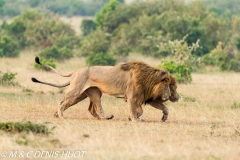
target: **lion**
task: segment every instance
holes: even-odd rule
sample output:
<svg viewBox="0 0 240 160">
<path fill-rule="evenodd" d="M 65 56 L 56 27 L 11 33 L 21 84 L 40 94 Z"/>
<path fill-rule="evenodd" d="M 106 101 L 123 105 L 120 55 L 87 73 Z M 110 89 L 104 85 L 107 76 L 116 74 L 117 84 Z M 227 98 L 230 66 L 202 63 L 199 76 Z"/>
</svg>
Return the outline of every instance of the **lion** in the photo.
<svg viewBox="0 0 240 160">
<path fill-rule="evenodd" d="M 168 117 L 168 109 L 163 103 L 169 100 L 172 102 L 176 102 L 180 99 L 179 95 L 176 90 L 177 88 L 177 82 L 175 78 L 171 75 L 170 76 L 170 85 L 169 83 L 170 90 L 170 94 L 169 98 L 165 99 L 159 97 L 156 99 L 148 99 L 145 103 L 145 104 L 149 104 L 155 108 L 159 109 L 163 111 L 163 114 L 162 121 L 166 121 Z M 140 73 L 146 72 L 148 71 L 148 67 L 150 67 L 151 66 L 141 67 L 141 63 L 132 61 L 134 62 L 129 62 L 122 65 L 121 64 L 121 69 L 126 70 L 124 71 L 142 72 Z M 135 84 L 138 84 L 138 91 L 142 91 L 141 90 L 148 79 L 141 79 L 137 77 L 133 79 L 139 81 Z M 142 107 L 140 106 L 138 106 L 137 111 L 137 115 L 140 117 L 143 113 Z M 144 92 L 151 92 L 148 90 Z M 125 96 L 125 100 L 127 101 L 127 99 Z M 139 76 L 139 74 L 137 74 L 135 75 Z M 165 93 L 167 93 L 166 90 Z M 164 94 L 164 93 L 165 92 L 161 93 Z M 149 76 L 151 76 L 150 74 Z"/>
<path fill-rule="evenodd" d="M 122 66 L 94 66 L 81 68 L 77 70 L 66 75 L 61 74 L 56 70 L 52 68 L 55 72 L 64 77 L 71 77 L 70 81 L 62 85 L 57 85 L 39 81 L 33 77 L 32 80 L 34 82 L 45 84 L 57 87 L 64 87 L 70 85 L 62 101 L 59 106 L 57 113 L 57 117 L 63 118 L 63 111 L 87 97 L 89 97 L 91 101 L 89 108 L 89 110 L 95 117 L 97 113 L 96 110 L 102 114 L 104 118 L 112 118 L 113 116 L 108 117 L 104 116 L 101 104 L 101 93 L 103 93 L 117 97 L 127 97 L 128 101 L 128 105 L 130 114 L 130 118 L 134 121 L 140 121 L 138 113 L 142 113 L 138 111 L 142 104 L 150 100 L 155 100 L 160 97 L 162 92 L 167 89 L 169 93 L 167 99 L 170 95 L 169 89 L 170 79 L 170 75 L 168 71 L 161 70 L 153 68 L 142 62 L 134 62 L 138 64 L 139 70 L 137 68 L 130 71 L 124 70 L 123 71 Z M 40 64 L 38 57 L 36 57 L 35 61 Z M 144 87 L 139 87 L 139 85 L 143 85 L 144 82 Z M 167 98 L 163 98 L 164 101 Z M 135 79 L 137 78 L 141 80 Z"/>
</svg>

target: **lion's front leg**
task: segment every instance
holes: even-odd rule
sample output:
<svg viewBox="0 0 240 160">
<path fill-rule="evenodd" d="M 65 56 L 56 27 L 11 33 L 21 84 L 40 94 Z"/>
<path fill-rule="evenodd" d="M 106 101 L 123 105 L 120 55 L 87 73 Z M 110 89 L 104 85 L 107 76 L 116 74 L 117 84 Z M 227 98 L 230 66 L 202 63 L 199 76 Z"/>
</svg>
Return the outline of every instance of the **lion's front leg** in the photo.
<svg viewBox="0 0 240 160">
<path fill-rule="evenodd" d="M 167 120 L 168 116 L 168 108 L 162 103 L 154 101 L 153 101 L 149 103 L 150 105 L 157 109 L 162 110 L 163 114 L 162 121 L 165 122 Z"/>
<path fill-rule="evenodd" d="M 142 114 L 143 113 L 141 105 L 137 105 L 137 103 L 130 98 L 128 98 L 128 104 L 130 115 L 128 119 L 133 121 L 135 122 L 137 122 L 144 121 L 139 118 Z M 138 109 L 139 113 L 137 111 Z"/>
</svg>

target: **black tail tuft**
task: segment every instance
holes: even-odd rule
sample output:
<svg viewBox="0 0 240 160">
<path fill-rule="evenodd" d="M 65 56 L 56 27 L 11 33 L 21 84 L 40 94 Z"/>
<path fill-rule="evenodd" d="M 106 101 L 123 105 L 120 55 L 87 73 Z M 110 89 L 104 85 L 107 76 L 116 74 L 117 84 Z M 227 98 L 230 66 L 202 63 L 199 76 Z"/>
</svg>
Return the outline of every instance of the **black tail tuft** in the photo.
<svg viewBox="0 0 240 160">
<path fill-rule="evenodd" d="M 35 78 L 30 79 L 34 82 L 39 83 L 39 81 Z"/>
<path fill-rule="evenodd" d="M 40 57 L 35 57 L 35 62 L 41 65 L 39 58 Z"/>
</svg>

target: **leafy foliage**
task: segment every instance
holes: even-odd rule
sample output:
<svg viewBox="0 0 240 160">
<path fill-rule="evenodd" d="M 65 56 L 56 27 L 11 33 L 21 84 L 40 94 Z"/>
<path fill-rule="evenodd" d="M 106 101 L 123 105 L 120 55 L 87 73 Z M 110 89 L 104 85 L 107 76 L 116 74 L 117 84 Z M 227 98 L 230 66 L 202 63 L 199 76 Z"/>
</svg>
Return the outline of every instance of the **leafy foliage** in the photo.
<svg viewBox="0 0 240 160">
<path fill-rule="evenodd" d="M 19 51 L 17 43 L 14 41 L 8 36 L 4 35 L 5 36 L 0 37 L 0 57 L 17 57 L 19 55 Z"/>
<path fill-rule="evenodd" d="M 237 49 L 240 51 L 240 38 L 238 38 L 236 44 Z"/>
<path fill-rule="evenodd" d="M 10 122 L 0 123 L 0 130 L 2 130 L 6 132 L 13 133 L 19 133 L 24 132 L 28 133 L 31 132 L 35 134 L 43 134 L 47 135 L 51 133 L 51 129 L 50 131 L 47 126 L 44 124 L 35 124 L 29 121 L 24 123 L 14 122 Z"/>
<path fill-rule="evenodd" d="M 15 86 L 19 84 L 13 80 L 15 80 L 15 75 L 16 77 L 17 73 L 7 72 L 1 72 L 0 70 L 0 85 L 5 86 Z"/>
<path fill-rule="evenodd" d="M 55 46 L 54 46 L 47 48 L 42 51 L 39 55 L 41 57 L 48 59 L 52 58 L 56 59 L 61 60 L 65 59 L 70 58 L 73 56 L 73 52 L 69 49 L 66 47 L 60 48 L 60 49 Z"/>
<path fill-rule="evenodd" d="M 99 26 L 103 27 L 106 20 L 109 15 L 110 12 L 114 11 L 118 4 L 119 4 L 118 0 L 110 0 L 109 3 L 104 6 L 99 13 L 96 14 L 96 21 Z"/>
<path fill-rule="evenodd" d="M 230 18 L 223 21 L 212 12 L 210 12 L 203 1 L 192 1 L 186 4 L 184 1 L 175 0 L 167 1 L 148 1 L 137 3 L 131 5 L 121 4 L 115 0 L 112 0 L 95 16 L 95 20 L 103 35 L 108 34 L 110 35 L 108 44 L 105 44 L 111 48 L 108 52 L 118 56 L 124 55 L 128 52 L 139 52 L 145 55 L 149 55 L 157 57 L 163 57 L 167 55 L 167 52 L 159 50 L 156 46 L 160 43 L 166 43 L 168 40 L 173 41 L 177 39 L 181 39 L 187 35 L 185 42 L 190 46 L 198 40 L 200 47 L 195 51 L 192 54 L 199 56 L 209 53 L 218 43 L 220 41 L 227 45 L 234 42 L 234 35 L 240 31 L 236 29 L 239 28 L 240 20 L 237 18 Z M 95 30 L 90 30 L 93 32 L 91 37 L 97 43 L 102 44 L 102 40 L 94 32 L 99 32 L 99 29 Z M 96 53 L 102 52 L 101 49 L 93 51 Z M 126 46 L 127 43 L 127 51 L 120 46 Z M 86 45 L 81 45 L 80 51 L 82 47 L 86 50 Z M 85 43 L 89 45 L 91 43 Z"/>
<path fill-rule="evenodd" d="M 177 80 L 178 82 L 183 83 L 188 83 L 192 81 L 192 79 L 191 75 L 192 71 L 191 67 L 186 65 L 187 64 L 176 64 L 176 63 L 172 61 L 168 61 L 163 64 L 163 68 L 167 69 Z"/>
<path fill-rule="evenodd" d="M 81 41 L 80 46 L 79 54 L 82 56 L 87 56 L 91 53 L 107 53 L 109 49 L 110 45 L 110 34 L 106 33 L 99 29 L 96 30 L 96 31 L 92 33 L 87 36 Z"/>
<path fill-rule="evenodd" d="M 81 28 L 82 32 L 83 30 L 83 35 L 85 36 L 96 30 L 97 26 L 97 24 L 92 20 L 84 19 L 83 21 L 82 19 Z"/>
<path fill-rule="evenodd" d="M 88 16 L 92 16 L 97 12 L 99 11 L 101 7 L 105 5 L 110 0 L 85 1 L 87 0 L 67 0 L 69 1 L 63 0 L 47 0 L 49 1 L 43 0 L 23 0 L 19 1 L 13 0 L 5 0 L 4 6 L 0 15 L 5 16 L 15 16 L 21 14 L 22 11 L 31 8 L 35 8 L 40 11 L 43 12 L 47 13 L 48 12 L 52 12 L 56 14 L 63 15 L 72 16 L 77 15 Z M 4 0 L 0 0 L 0 6 L 2 1 L 3 3 L 4 1 Z M 119 0 L 119 2 L 123 3 L 123 0 Z"/>
<path fill-rule="evenodd" d="M 93 53 L 89 55 L 86 60 L 87 65 L 91 66 L 96 65 L 105 66 L 110 65 L 112 66 L 116 64 L 116 59 L 115 59 L 110 55 L 102 53 L 93 54 Z"/>
<path fill-rule="evenodd" d="M 188 46 L 187 42 L 184 40 L 188 37 L 184 37 L 182 40 L 178 40 L 170 41 L 167 43 L 160 43 L 158 46 L 161 51 L 168 52 L 170 55 L 170 59 L 172 60 L 165 61 L 167 60 L 163 60 L 162 63 L 163 63 L 162 67 L 167 69 L 170 73 L 174 75 L 178 81 L 178 82 L 187 83 L 192 81 L 192 79 L 191 74 L 193 69 L 200 63 L 201 59 L 197 57 L 195 57 L 192 53 L 198 49 L 199 47 L 198 41 L 190 46 Z"/>
<path fill-rule="evenodd" d="M 48 60 L 45 59 L 40 57 L 40 60 L 42 64 L 48 65 L 54 68 L 56 68 L 55 59 L 53 58 L 51 58 Z M 46 71 L 50 71 L 50 69 L 44 66 L 40 65 L 36 63 L 34 63 L 34 68 L 39 69 L 45 70 Z"/>
<path fill-rule="evenodd" d="M 219 66 L 221 70 L 232 70 L 238 72 L 240 72 L 240 55 L 238 54 L 235 55 L 228 53 L 229 48 L 226 45 L 224 48 L 222 43 L 219 43 L 216 47 L 215 49 L 214 49 L 208 54 L 203 57 L 203 62 L 208 65 Z"/>
</svg>

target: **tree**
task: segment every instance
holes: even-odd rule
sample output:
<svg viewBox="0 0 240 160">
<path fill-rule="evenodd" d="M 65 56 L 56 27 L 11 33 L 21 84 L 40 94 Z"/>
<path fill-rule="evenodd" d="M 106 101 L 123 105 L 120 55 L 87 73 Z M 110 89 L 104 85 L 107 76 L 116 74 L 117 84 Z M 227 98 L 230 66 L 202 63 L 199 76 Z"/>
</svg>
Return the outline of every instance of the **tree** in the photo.
<svg viewBox="0 0 240 160">
<path fill-rule="evenodd" d="M 102 27 L 104 26 L 104 22 L 105 22 L 110 12 L 113 12 L 111 11 L 115 10 L 116 6 L 117 6 L 121 3 L 118 2 L 118 0 L 110 0 L 108 4 L 103 7 L 99 13 L 97 13 L 95 17 L 97 19 L 95 19 L 97 24 Z"/>
<path fill-rule="evenodd" d="M 5 0 L 0 0 L 0 16 L 2 14 L 2 10 L 5 3 Z"/>
</svg>

